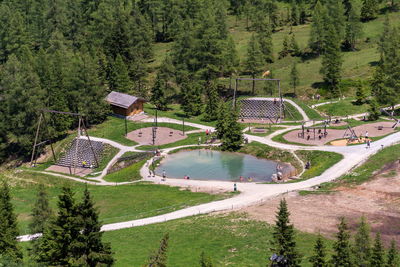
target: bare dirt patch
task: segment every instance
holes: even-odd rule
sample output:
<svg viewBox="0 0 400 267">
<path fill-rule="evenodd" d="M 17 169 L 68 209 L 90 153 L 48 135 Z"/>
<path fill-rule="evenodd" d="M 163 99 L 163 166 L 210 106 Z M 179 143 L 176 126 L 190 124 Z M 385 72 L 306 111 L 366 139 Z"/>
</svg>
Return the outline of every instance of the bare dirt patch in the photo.
<svg viewBox="0 0 400 267">
<path fill-rule="evenodd" d="M 173 129 L 166 127 L 157 127 L 155 141 L 155 145 L 162 145 L 176 142 L 183 139 L 187 138 L 187 135 L 183 135 L 181 131 Z M 140 144 L 141 145 L 151 145 L 153 144 L 152 140 L 153 134 L 152 135 L 153 127 L 149 127 L 143 128 L 127 133 L 127 138 Z"/>
<path fill-rule="evenodd" d="M 301 196 L 296 193 L 290 193 L 284 196 L 287 200 L 289 209 L 291 213 L 291 220 L 297 229 L 308 232 L 315 233 L 319 232 L 331 239 L 337 231 L 338 218 L 344 216 L 347 220 L 351 229 L 355 231 L 360 217 L 364 215 L 369 222 L 373 233 L 380 232 L 386 245 L 394 238 L 399 244 L 400 238 L 400 167 L 398 162 L 386 166 L 374 176 L 373 180 L 357 186 L 338 188 L 335 192 L 327 194 L 316 194 Z M 274 198 L 264 204 L 247 208 L 245 211 L 249 213 L 252 218 L 273 223 L 274 223 L 276 210 L 279 204 L 280 198 Z"/>
<path fill-rule="evenodd" d="M 72 172 L 73 175 L 77 175 L 78 176 L 83 177 L 91 173 L 92 171 L 92 169 L 88 168 L 75 167 L 75 172 L 74 174 L 74 169 L 72 166 L 71 168 L 57 165 L 52 165 L 45 170 L 47 171 L 52 171 L 60 173 L 64 173 L 69 175 Z"/>
</svg>

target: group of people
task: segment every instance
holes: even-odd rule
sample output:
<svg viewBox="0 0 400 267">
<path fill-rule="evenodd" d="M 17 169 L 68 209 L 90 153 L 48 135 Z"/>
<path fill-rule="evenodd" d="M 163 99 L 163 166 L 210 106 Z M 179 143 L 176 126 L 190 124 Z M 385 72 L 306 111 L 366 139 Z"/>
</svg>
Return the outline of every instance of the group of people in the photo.
<svg viewBox="0 0 400 267">
<path fill-rule="evenodd" d="M 239 177 L 240 182 L 244 182 L 245 180 L 246 179 L 242 176 Z M 253 178 L 252 177 L 248 177 L 247 180 L 248 182 L 252 182 L 253 180 Z"/>
</svg>

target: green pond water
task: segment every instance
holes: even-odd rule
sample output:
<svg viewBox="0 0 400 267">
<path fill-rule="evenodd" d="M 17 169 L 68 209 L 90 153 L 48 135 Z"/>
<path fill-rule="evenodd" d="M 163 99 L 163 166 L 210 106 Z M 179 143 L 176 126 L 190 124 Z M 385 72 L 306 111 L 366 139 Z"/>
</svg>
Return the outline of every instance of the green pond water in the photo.
<svg viewBox="0 0 400 267">
<path fill-rule="evenodd" d="M 205 180 L 239 181 L 241 175 L 246 181 L 250 176 L 252 181 L 257 182 L 264 182 L 271 181 L 271 175 L 276 172 L 277 162 L 257 158 L 253 156 L 245 154 L 199 149 L 201 150 L 182 151 L 167 156 L 156 169 L 155 171 L 157 175 L 162 175 L 163 171 L 165 171 L 167 177 L 174 178 L 183 178 L 188 175 L 190 179 Z"/>
</svg>

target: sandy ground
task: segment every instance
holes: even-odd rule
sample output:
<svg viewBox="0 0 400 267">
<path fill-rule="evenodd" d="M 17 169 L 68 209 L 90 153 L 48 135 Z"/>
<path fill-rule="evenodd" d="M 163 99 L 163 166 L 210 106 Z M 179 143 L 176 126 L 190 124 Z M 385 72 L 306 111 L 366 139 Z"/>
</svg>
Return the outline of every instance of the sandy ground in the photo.
<svg viewBox="0 0 400 267">
<path fill-rule="evenodd" d="M 328 194 L 314 194 L 305 196 L 301 196 L 294 192 L 285 195 L 291 215 L 291 220 L 298 230 L 314 233 L 320 232 L 331 239 L 337 231 L 338 218 L 344 216 L 347 220 L 351 230 L 356 230 L 359 219 L 363 214 L 366 217 L 372 228 L 372 233 L 380 232 L 385 244 L 388 245 L 391 239 L 395 239 L 399 244 L 400 240 L 400 164 L 398 162 L 388 165 L 370 181 L 350 188 L 338 188 L 336 192 Z M 280 198 L 274 198 L 267 203 L 257 206 L 249 207 L 245 211 L 249 213 L 252 218 L 269 222 L 274 224 L 276 211 L 279 204 Z"/>
<path fill-rule="evenodd" d="M 60 173 L 70 174 L 70 169 L 67 167 L 55 165 L 52 165 L 45 170 L 47 171 L 52 171 Z M 74 172 L 74 168 L 71 168 L 72 174 L 82 177 L 91 173 L 93 171 L 89 168 L 83 168 L 77 167 L 75 170 L 75 174 Z"/>
<path fill-rule="evenodd" d="M 158 127 L 157 130 L 156 134 L 155 145 L 161 145 L 175 142 L 187 138 L 187 135 L 183 135 L 181 131 L 165 127 Z M 146 127 L 148 128 L 144 128 L 133 131 L 128 133 L 127 138 L 138 143 L 142 145 L 152 145 L 152 127 Z"/>
<path fill-rule="evenodd" d="M 305 139 L 298 137 L 298 134 L 302 132 L 302 130 L 298 130 L 292 131 L 283 136 L 284 139 L 290 142 L 294 142 L 299 143 L 311 145 L 323 145 L 331 142 L 331 141 L 344 138 L 344 133 L 345 135 L 346 130 L 339 130 L 331 129 L 327 128 L 328 135 L 319 139 L 318 129 L 315 130 L 316 134 L 315 135 L 315 141 L 314 138 L 314 134 L 313 129 L 309 129 L 309 133 L 305 132 Z M 394 122 L 376 122 L 369 124 L 361 125 L 353 128 L 353 129 L 357 136 L 364 136 L 367 131 L 369 137 L 374 137 L 383 136 L 394 132 L 396 130 L 392 128 Z M 310 140 L 306 140 L 308 135 L 310 135 Z M 379 125 L 384 129 L 378 130 Z M 323 128 L 321 131 L 323 132 Z M 349 133 L 349 131 L 346 132 Z"/>
</svg>

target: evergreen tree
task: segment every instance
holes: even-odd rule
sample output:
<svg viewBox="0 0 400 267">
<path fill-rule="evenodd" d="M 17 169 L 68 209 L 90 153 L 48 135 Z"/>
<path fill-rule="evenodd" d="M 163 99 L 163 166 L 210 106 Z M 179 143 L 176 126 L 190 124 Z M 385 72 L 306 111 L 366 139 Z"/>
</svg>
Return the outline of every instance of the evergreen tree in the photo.
<svg viewBox="0 0 400 267">
<path fill-rule="evenodd" d="M 124 93 L 127 93 L 131 91 L 133 87 L 129 75 L 128 70 L 121 56 L 121 55 L 118 54 L 111 68 L 110 87 L 113 90 Z"/>
<path fill-rule="evenodd" d="M 300 49 L 297 42 L 295 38 L 295 35 L 293 34 L 292 33 L 290 43 L 290 47 L 291 55 L 294 56 L 299 56 L 301 54 Z"/>
<path fill-rule="evenodd" d="M 312 263 L 313 267 L 327 267 L 328 265 L 328 263 L 326 259 L 326 249 L 322 236 L 319 234 L 314 247 L 314 253 L 312 257 L 310 257 L 310 262 Z"/>
<path fill-rule="evenodd" d="M 332 256 L 332 265 L 336 267 L 341 267 L 346 266 L 351 267 L 353 263 L 351 257 L 351 256 L 350 233 L 349 233 L 347 224 L 344 218 L 342 217 L 338 226 L 338 232 L 336 235 L 336 240 L 333 247 L 334 249 L 334 253 Z"/>
<path fill-rule="evenodd" d="M 40 184 L 38 188 L 37 194 L 37 198 L 31 213 L 32 219 L 31 223 L 29 225 L 30 230 L 32 234 L 37 233 L 43 233 L 46 228 L 50 222 L 53 214 L 52 210 L 50 207 L 49 202 L 48 195 L 45 188 L 43 184 Z M 32 244 L 33 245 L 32 252 L 35 255 L 38 251 L 38 241 L 34 240 Z"/>
<path fill-rule="evenodd" d="M 362 267 L 368 266 L 371 254 L 370 230 L 370 228 L 366 221 L 365 217 L 361 217 L 357 232 L 355 235 L 354 239 L 353 254 L 356 259 L 356 265 Z"/>
<path fill-rule="evenodd" d="M 290 51 L 289 42 L 288 36 L 286 34 L 283 40 L 282 46 L 282 50 L 279 53 L 279 58 L 283 58 L 289 55 Z"/>
<path fill-rule="evenodd" d="M 375 237 L 374 244 L 372 250 L 370 262 L 371 266 L 377 267 L 381 267 L 385 266 L 384 255 L 384 250 L 381 242 L 380 233 L 378 232 Z"/>
<path fill-rule="evenodd" d="M 369 103 L 370 106 L 368 111 L 369 113 L 368 119 L 372 121 L 378 120 L 381 114 L 381 112 L 378 103 L 375 98 L 374 98 L 370 100 Z"/>
<path fill-rule="evenodd" d="M 200 267 L 213 267 L 213 264 L 210 258 L 206 256 L 204 252 L 202 252 L 200 256 Z"/>
<path fill-rule="evenodd" d="M 167 253 L 169 237 L 169 233 L 165 234 L 161 241 L 159 249 L 150 257 L 149 262 L 147 266 L 150 267 L 166 267 L 167 265 Z"/>
<path fill-rule="evenodd" d="M 98 267 L 96 266 L 111 266 L 114 262 L 111 251 L 110 244 L 102 242 L 102 238 L 101 225 L 98 220 L 98 213 L 95 208 L 91 196 L 86 186 L 84 193 L 83 200 L 78 206 L 79 216 L 81 220 L 81 227 L 80 234 L 78 238 L 79 243 L 76 247 L 79 248 L 80 259 L 76 262 L 82 266 Z"/>
<path fill-rule="evenodd" d="M 367 102 L 368 94 L 368 93 L 365 87 L 362 83 L 363 82 L 359 81 L 358 82 L 356 86 L 356 91 L 357 103 L 359 104 L 363 104 Z"/>
<path fill-rule="evenodd" d="M 388 249 L 387 260 L 386 267 L 393 267 L 398 266 L 398 253 L 396 248 L 396 244 L 394 240 L 392 240 L 390 246 L 389 251 Z"/>
<path fill-rule="evenodd" d="M 272 33 L 271 28 L 268 22 L 269 21 L 264 20 L 261 24 L 261 27 L 259 32 L 258 30 L 256 37 L 260 47 L 261 52 L 263 55 L 264 59 L 264 63 L 271 63 L 274 61 L 273 52 Z"/>
<path fill-rule="evenodd" d="M 326 29 L 325 28 L 325 19 L 327 15 L 327 13 L 326 8 L 321 4 L 322 3 L 318 0 L 317 1 L 314 7 L 312 18 L 311 28 L 310 33 L 310 37 L 308 42 L 311 50 L 318 55 L 323 53 L 324 49 Z"/>
<path fill-rule="evenodd" d="M 74 195 L 71 189 L 67 187 L 63 187 L 62 192 L 59 196 L 58 207 L 58 212 L 56 217 L 44 232 L 42 239 L 40 237 L 39 252 L 36 256 L 36 260 L 40 263 L 47 265 L 54 266 L 60 265 L 63 266 L 68 266 L 72 263 L 78 263 L 80 256 L 82 245 L 79 241 L 82 221 L 79 215 L 79 211 L 74 199 Z"/>
<path fill-rule="evenodd" d="M 11 201 L 10 191 L 9 187 L 7 183 L 3 181 L 0 188 L 0 254 L 4 260 L 14 263 L 20 262 L 22 258 L 22 253 L 18 245 L 17 239 L 18 235 L 17 223 L 17 219 L 14 213 L 13 208 Z"/>
<path fill-rule="evenodd" d="M 221 100 L 219 104 L 218 111 L 218 119 L 216 125 L 217 138 L 220 139 L 222 139 L 225 134 L 228 130 L 228 121 L 227 119 L 229 111 L 228 104 Z"/>
<path fill-rule="evenodd" d="M 273 241 L 272 239 L 273 248 L 272 250 L 274 254 L 284 257 L 287 262 L 276 266 L 300 266 L 301 258 L 296 248 L 294 228 L 289 219 L 290 214 L 288 210 L 287 203 L 285 199 L 281 199 L 278 211 L 276 215 L 276 220 L 275 224 L 273 228 Z"/>
<path fill-rule="evenodd" d="M 254 34 L 253 34 L 248 44 L 246 66 L 247 71 L 250 73 L 252 78 L 255 79 L 256 76 L 261 72 L 264 65 L 263 60 L 263 55 L 260 49 L 258 42 L 257 42 Z M 253 80 L 252 87 L 252 94 L 255 94 L 255 80 Z"/>
<path fill-rule="evenodd" d="M 203 105 L 202 102 L 201 93 L 201 89 L 199 85 L 196 81 L 190 80 L 188 78 L 181 84 L 182 98 L 182 102 L 181 104 L 186 116 L 196 116 L 201 114 Z"/>
<path fill-rule="evenodd" d="M 327 8 L 328 12 L 328 17 L 325 18 L 325 28 L 328 29 L 328 25 L 333 26 L 336 32 L 336 38 L 338 38 L 339 42 L 339 43 L 344 39 L 345 35 L 345 22 L 346 24 L 345 10 L 343 5 L 342 0 L 327 0 L 326 6 L 330 8 Z M 325 33 L 329 34 L 329 31 Z"/>
<path fill-rule="evenodd" d="M 160 110 L 167 110 L 167 99 L 165 94 L 167 81 L 161 79 L 160 75 L 158 74 L 156 78 L 155 82 L 151 90 L 151 102 Z"/>
<path fill-rule="evenodd" d="M 292 66 L 290 74 L 290 85 L 292 86 L 294 95 L 296 95 L 296 88 L 299 84 L 299 76 L 297 68 L 297 65 L 295 61 L 294 64 Z"/>
<path fill-rule="evenodd" d="M 362 23 L 360 22 L 360 18 L 356 11 L 354 7 L 352 7 L 348 12 L 348 17 L 346 23 L 345 30 L 345 34 L 344 47 L 349 50 L 354 51 L 356 47 L 357 38 L 358 40 L 362 35 Z"/>
<path fill-rule="evenodd" d="M 225 117 L 227 122 L 226 125 L 226 130 L 222 137 L 222 144 L 221 146 L 222 150 L 235 151 L 236 151 L 240 148 L 243 143 L 243 134 L 240 125 L 238 121 L 238 112 L 239 111 L 234 108 L 230 108 L 232 109 L 228 109 L 228 112 Z"/>
<path fill-rule="evenodd" d="M 297 26 L 299 24 L 300 16 L 299 12 L 298 3 L 296 1 L 292 1 L 291 4 L 291 10 L 290 15 L 291 13 L 291 19 L 290 19 L 292 27 L 293 26 Z"/>
<path fill-rule="evenodd" d="M 223 67 L 223 74 L 229 76 L 233 74 L 239 67 L 240 62 L 239 58 L 233 38 L 229 35 L 226 42 L 226 46 L 224 50 L 223 57 L 224 62 Z"/>
<path fill-rule="evenodd" d="M 340 41 L 332 25 L 328 29 L 327 36 L 325 41 L 326 45 L 325 46 L 325 52 L 322 59 L 322 64 L 320 72 L 323 76 L 324 81 L 331 93 L 336 97 L 339 93 L 339 84 L 341 79 L 341 75 L 342 59 L 340 48 Z"/>
<path fill-rule="evenodd" d="M 215 121 L 218 117 L 218 106 L 220 101 L 215 82 L 211 82 L 213 83 L 209 83 L 206 85 L 207 89 L 207 96 L 205 112 L 204 119 L 207 121 Z"/>
<path fill-rule="evenodd" d="M 366 21 L 372 20 L 377 18 L 378 11 L 379 7 L 378 2 L 375 0 L 363 0 L 361 11 L 361 20 L 365 22 Z"/>
</svg>

